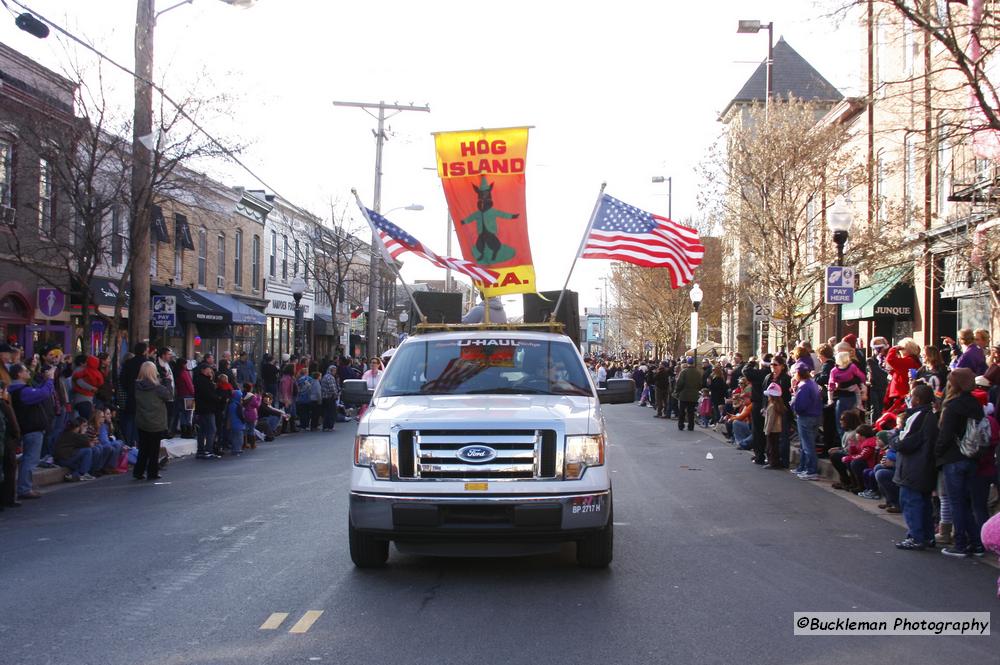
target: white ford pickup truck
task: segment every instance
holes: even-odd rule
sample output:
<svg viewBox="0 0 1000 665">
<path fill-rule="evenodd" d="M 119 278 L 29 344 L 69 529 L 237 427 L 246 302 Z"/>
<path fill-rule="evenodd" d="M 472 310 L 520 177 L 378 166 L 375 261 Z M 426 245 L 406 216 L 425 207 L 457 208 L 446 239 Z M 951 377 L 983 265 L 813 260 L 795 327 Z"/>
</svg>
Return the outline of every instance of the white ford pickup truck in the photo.
<svg viewBox="0 0 1000 665">
<path fill-rule="evenodd" d="M 572 340 L 560 333 L 484 328 L 415 334 L 400 345 L 384 373 L 357 431 L 350 491 L 349 542 L 352 561 L 361 568 L 385 565 L 391 540 L 402 553 L 454 556 L 524 555 L 558 550 L 562 542 L 575 542 L 579 565 L 604 568 L 611 562 L 613 546 L 612 489 L 606 461 L 607 439 L 599 395 Z"/>
</svg>

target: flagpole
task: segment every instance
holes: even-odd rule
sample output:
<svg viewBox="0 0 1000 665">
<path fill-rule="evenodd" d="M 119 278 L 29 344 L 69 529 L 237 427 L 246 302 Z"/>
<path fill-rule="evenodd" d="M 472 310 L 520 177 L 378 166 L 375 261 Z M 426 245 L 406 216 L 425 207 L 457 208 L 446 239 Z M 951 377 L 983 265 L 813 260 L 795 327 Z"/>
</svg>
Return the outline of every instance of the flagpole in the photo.
<svg viewBox="0 0 1000 665">
<path fill-rule="evenodd" d="M 580 246 L 572 264 L 561 292 L 554 309 L 550 317 L 550 321 L 555 321 L 561 304 L 564 298 L 566 290 L 577 261 L 582 253 L 596 217 L 607 182 L 603 182 L 601 186 L 593 211 L 580 244 Z"/>
<path fill-rule="evenodd" d="M 378 235 L 378 231 L 368 215 L 365 207 L 362 203 L 355 189 L 352 188 L 351 192 L 355 197 L 358 206 L 362 214 L 372 231 L 373 235 L 373 241 L 377 242 L 383 259 L 399 279 L 422 323 L 426 323 L 427 320 L 410 290 L 396 267 L 395 262 L 388 253 L 384 245 Z M 377 312 L 371 312 L 372 303 L 369 303 L 369 316 L 377 316 Z"/>
</svg>

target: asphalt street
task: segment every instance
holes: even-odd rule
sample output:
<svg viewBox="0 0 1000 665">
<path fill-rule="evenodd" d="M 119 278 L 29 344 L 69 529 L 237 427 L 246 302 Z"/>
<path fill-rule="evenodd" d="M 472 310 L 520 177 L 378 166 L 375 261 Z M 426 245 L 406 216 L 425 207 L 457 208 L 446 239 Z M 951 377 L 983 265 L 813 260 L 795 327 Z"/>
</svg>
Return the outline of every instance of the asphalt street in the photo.
<svg viewBox="0 0 1000 665">
<path fill-rule="evenodd" d="M 995 611 L 997 570 L 978 560 L 897 551 L 898 527 L 861 510 L 835 494 L 783 472 L 759 469 L 743 454 L 700 431 L 678 433 L 675 422 L 655 419 L 649 409 L 623 405 L 604 407 L 612 439 L 609 455 L 615 490 L 615 560 L 607 571 L 578 569 L 571 544 L 552 556 L 505 559 L 439 559 L 391 554 L 387 569 L 360 572 L 350 562 L 346 539 L 348 477 L 354 428 L 342 423 L 334 434 L 306 433 L 280 439 L 234 460 L 174 462 L 157 484 L 117 477 L 57 488 L 30 505 L 0 515 L 0 665 L 84 664 L 135 665 L 345 663 L 574 663 L 830 663 L 1000 663 L 1000 625 L 990 637 L 793 637 L 794 611 Z"/>
</svg>

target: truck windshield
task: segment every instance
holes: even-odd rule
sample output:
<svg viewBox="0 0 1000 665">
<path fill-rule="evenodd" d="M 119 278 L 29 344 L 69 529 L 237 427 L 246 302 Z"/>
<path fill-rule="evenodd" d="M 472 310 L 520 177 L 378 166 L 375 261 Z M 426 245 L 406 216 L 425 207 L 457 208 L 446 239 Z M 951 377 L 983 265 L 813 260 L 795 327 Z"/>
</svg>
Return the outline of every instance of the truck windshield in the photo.
<svg viewBox="0 0 1000 665">
<path fill-rule="evenodd" d="M 481 339 L 455 339 L 407 343 L 395 354 L 380 382 L 379 396 L 438 394 L 529 394 L 594 396 L 577 352 L 572 345 L 562 342 L 485 338 Z"/>
</svg>

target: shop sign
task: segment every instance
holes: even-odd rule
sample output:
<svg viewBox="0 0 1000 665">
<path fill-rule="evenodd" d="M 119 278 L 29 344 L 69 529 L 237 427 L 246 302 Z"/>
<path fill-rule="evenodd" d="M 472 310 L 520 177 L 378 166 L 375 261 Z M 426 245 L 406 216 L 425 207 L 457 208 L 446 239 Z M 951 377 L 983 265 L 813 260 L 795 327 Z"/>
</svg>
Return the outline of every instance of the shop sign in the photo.
<svg viewBox="0 0 1000 665">
<path fill-rule="evenodd" d="M 874 309 L 874 316 L 881 316 L 909 317 L 912 316 L 912 307 L 906 306 L 876 306 Z"/>
</svg>

